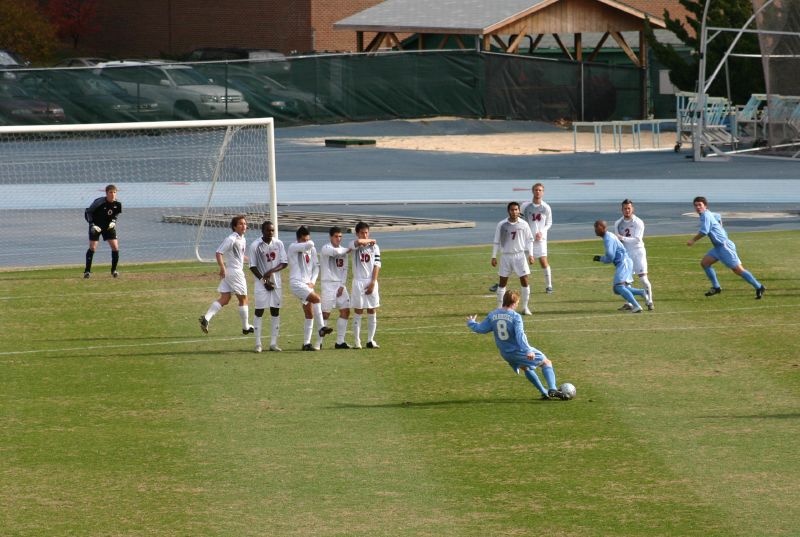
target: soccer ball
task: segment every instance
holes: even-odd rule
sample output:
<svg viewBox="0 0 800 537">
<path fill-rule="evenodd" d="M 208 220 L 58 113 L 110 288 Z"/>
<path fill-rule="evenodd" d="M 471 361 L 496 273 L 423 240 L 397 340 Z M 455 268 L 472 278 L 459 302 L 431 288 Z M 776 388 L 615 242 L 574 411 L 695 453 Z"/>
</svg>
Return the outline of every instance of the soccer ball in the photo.
<svg viewBox="0 0 800 537">
<path fill-rule="evenodd" d="M 566 397 L 566 399 L 573 399 L 576 394 L 576 389 L 574 385 L 570 383 L 563 383 L 559 389 Z"/>
</svg>

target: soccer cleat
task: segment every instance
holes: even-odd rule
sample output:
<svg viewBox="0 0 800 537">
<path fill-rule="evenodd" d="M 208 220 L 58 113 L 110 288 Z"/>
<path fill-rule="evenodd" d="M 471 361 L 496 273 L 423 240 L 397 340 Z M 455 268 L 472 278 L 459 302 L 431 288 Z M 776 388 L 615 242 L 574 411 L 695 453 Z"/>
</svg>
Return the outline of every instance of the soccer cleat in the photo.
<svg viewBox="0 0 800 537">
<path fill-rule="evenodd" d="M 532 315 L 532 311 L 527 307 L 525 307 L 522 312 L 523 315 Z"/>
<path fill-rule="evenodd" d="M 489 291 L 492 292 L 496 292 L 500 284 L 496 283 L 491 286 L 490 285 Z"/>
<path fill-rule="evenodd" d="M 705 294 L 706 298 L 714 295 L 719 294 L 723 291 L 720 287 L 711 287 Z"/>
<path fill-rule="evenodd" d="M 763 295 L 766 290 L 765 286 L 761 285 L 756 291 L 755 299 L 761 299 Z"/>
<path fill-rule="evenodd" d="M 276 352 L 282 352 L 282 349 L 277 345 L 270 345 L 269 350 L 269 351 Z"/>
<path fill-rule="evenodd" d="M 653 311 L 654 309 L 654 304 L 653 302 L 649 302 L 646 304 L 648 311 Z"/>
<path fill-rule="evenodd" d="M 246 335 L 254 333 L 254 326 L 250 325 L 247 329 L 243 329 L 242 332 L 243 335 Z"/>
<path fill-rule="evenodd" d="M 341 342 L 343 343 L 336 343 L 334 346 L 335 349 L 351 349 L 351 347 L 345 342 Z"/>
<path fill-rule="evenodd" d="M 643 309 L 639 306 L 640 307 L 636 307 L 632 308 L 630 312 L 635 314 L 638 313 L 642 313 Z"/>
<path fill-rule="evenodd" d="M 111 274 L 113 278 L 118 278 L 119 276 L 119 272 L 117 271 L 113 271 Z"/>
<path fill-rule="evenodd" d="M 377 342 L 373 341 L 369 341 L 366 343 L 366 347 L 368 348 L 372 348 L 376 349 L 380 348 L 380 347 Z"/>
<path fill-rule="evenodd" d="M 553 288 L 548 286 L 548 287 L 545 288 L 545 293 L 548 294 L 553 294 Z"/>
<path fill-rule="evenodd" d="M 542 394 L 540 398 L 540 400 L 547 401 L 551 399 L 547 394 Z"/>
<path fill-rule="evenodd" d="M 85 279 L 89 279 L 91 276 L 91 272 L 87 271 L 85 273 L 84 271 L 83 278 Z"/>
<path fill-rule="evenodd" d="M 324 337 L 329 334 L 333 333 L 333 329 L 330 327 L 324 326 L 319 329 L 318 333 L 320 337 Z"/>
<path fill-rule="evenodd" d="M 255 352 L 257 353 L 261 353 L 262 351 L 262 346 L 259 344 L 255 346 Z"/>
<path fill-rule="evenodd" d="M 619 308 L 618 307 L 618 311 L 629 311 L 633 309 L 633 307 L 631 304 L 627 303 L 624 304 L 624 305 Z"/>
<path fill-rule="evenodd" d="M 360 341 L 357 341 L 353 344 L 355 345 L 351 348 L 358 349 L 362 349 L 362 346 Z"/>
<path fill-rule="evenodd" d="M 302 351 L 316 351 L 320 349 L 318 349 L 314 347 L 309 343 L 302 345 Z"/>
<path fill-rule="evenodd" d="M 209 323 L 205 316 L 201 316 L 199 319 L 200 327 L 202 332 L 207 334 L 209 331 Z"/>
<path fill-rule="evenodd" d="M 555 399 L 566 400 L 568 399 L 566 395 L 562 392 L 560 390 L 554 389 L 549 389 L 548 392 L 548 397 L 551 399 Z"/>
</svg>

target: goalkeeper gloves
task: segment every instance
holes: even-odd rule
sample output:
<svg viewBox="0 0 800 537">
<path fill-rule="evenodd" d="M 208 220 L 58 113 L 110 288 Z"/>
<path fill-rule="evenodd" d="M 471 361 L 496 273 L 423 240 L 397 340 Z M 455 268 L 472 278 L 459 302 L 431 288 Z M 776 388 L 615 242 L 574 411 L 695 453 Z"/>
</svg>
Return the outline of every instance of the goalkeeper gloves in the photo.
<svg viewBox="0 0 800 537">
<path fill-rule="evenodd" d="M 597 255 L 593 256 L 593 261 L 598 262 L 602 261 L 601 260 L 601 256 Z"/>
<path fill-rule="evenodd" d="M 101 233 L 102 231 L 100 227 L 96 225 L 92 225 L 91 228 L 92 231 L 97 234 Z"/>
<path fill-rule="evenodd" d="M 115 229 L 116 224 L 113 221 L 109 223 L 107 229 L 110 230 Z"/>
</svg>

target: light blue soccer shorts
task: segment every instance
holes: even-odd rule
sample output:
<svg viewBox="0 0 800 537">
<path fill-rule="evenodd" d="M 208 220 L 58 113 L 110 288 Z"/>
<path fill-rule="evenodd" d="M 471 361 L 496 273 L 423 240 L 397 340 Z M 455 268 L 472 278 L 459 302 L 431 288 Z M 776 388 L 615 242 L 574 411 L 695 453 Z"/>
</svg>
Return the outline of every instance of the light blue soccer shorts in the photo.
<svg viewBox="0 0 800 537">
<path fill-rule="evenodd" d="M 716 246 L 709 250 L 706 255 L 714 258 L 720 261 L 728 267 L 732 269 L 740 265 L 741 262 L 738 256 L 735 244 L 729 240 L 720 246 Z"/>
<path fill-rule="evenodd" d="M 526 353 L 519 352 L 509 356 L 503 356 L 504 359 L 513 370 L 519 375 L 519 370 L 526 369 L 534 369 L 542 365 L 542 364 L 547 357 L 539 351 L 534 349 L 533 353 L 534 355 L 533 359 L 529 359 Z"/>
<path fill-rule="evenodd" d="M 622 262 L 615 266 L 615 272 L 613 284 L 616 285 L 623 283 L 633 283 L 633 262 L 629 257 L 625 257 Z"/>
</svg>

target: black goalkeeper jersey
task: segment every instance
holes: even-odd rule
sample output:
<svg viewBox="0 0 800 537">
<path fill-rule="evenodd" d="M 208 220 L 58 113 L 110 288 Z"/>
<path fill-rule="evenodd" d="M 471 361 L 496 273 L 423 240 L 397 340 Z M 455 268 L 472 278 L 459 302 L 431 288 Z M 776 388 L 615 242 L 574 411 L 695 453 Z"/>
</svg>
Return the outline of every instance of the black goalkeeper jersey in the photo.
<svg viewBox="0 0 800 537">
<path fill-rule="evenodd" d="M 102 229 L 106 229 L 110 223 L 116 220 L 117 215 L 122 212 L 122 204 L 117 200 L 109 203 L 104 195 L 96 199 L 85 211 L 85 218 L 88 223 L 96 225 Z"/>
</svg>

